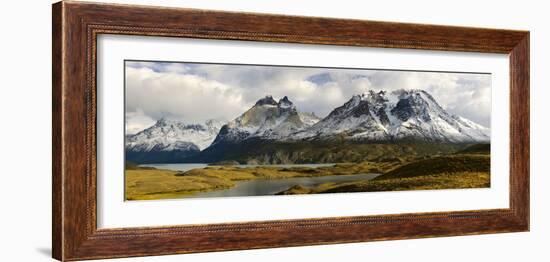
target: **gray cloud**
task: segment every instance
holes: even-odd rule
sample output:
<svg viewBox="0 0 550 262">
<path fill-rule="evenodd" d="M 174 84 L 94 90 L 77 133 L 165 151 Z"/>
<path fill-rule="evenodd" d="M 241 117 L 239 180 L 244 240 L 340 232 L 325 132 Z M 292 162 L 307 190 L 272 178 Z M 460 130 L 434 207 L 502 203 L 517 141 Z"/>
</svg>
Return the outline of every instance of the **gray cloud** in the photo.
<svg viewBox="0 0 550 262">
<path fill-rule="evenodd" d="M 272 95 L 277 99 L 286 95 L 294 102 L 300 111 L 313 112 L 322 117 L 327 115 L 332 109 L 343 104 L 355 94 L 363 93 L 369 90 L 423 89 L 431 93 L 438 102 L 451 113 L 465 117 L 490 128 L 491 90 L 491 76 L 486 74 L 447 73 L 370 70 L 313 68 L 263 66 L 178 63 L 135 62 L 126 62 L 126 121 L 128 133 L 133 133 L 150 125 L 157 119 L 164 117 L 178 119 L 188 122 L 202 122 L 208 119 L 230 120 L 236 117 L 252 106 L 258 99 L 267 95 Z"/>
</svg>

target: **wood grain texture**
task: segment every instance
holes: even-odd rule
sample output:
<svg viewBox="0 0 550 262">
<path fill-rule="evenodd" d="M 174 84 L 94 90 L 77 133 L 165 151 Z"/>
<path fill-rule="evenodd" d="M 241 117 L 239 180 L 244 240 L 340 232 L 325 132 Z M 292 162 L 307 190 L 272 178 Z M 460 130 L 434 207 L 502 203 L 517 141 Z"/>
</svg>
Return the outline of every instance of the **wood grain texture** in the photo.
<svg viewBox="0 0 550 262">
<path fill-rule="evenodd" d="M 62 34 L 61 30 L 62 26 L 61 5 L 54 5 L 52 9 L 52 63 L 52 153 L 52 205 L 52 257 L 61 257 L 62 251 L 62 226 L 63 222 L 62 205 L 63 201 L 62 178 L 61 156 L 62 152 L 61 148 L 62 134 L 61 100 L 62 100 L 61 92 L 62 84 L 61 86 L 62 66 Z"/>
<path fill-rule="evenodd" d="M 529 103 L 530 92 L 529 88 L 530 82 L 530 68 L 529 33 L 526 33 L 525 37 L 517 44 L 510 54 L 510 101 L 511 105 L 510 112 L 510 163 L 511 195 L 510 202 L 511 208 L 516 212 L 516 216 L 522 219 L 524 224 L 529 228 L 529 210 L 530 206 L 529 201 L 529 185 L 530 181 L 529 176 L 529 157 L 530 135 L 530 120 Z"/>
<path fill-rule="evenodd" d="M 225 12 L 185 9 L 72 2 L 60 2 L 53 5 L 52 95 L 53 211 L 53 257 L 62 261 L 102 258 L 153 255 L 337 243 L 523 231 L 529 230 L 529 32 L 519 31 L 351 20 Z M 490 210 L 309 219 L 258 222 L 172 226 L 143 228 L 98 229 L 96 225 L 96 61 L 96 43 L 99 34 L 116 34 L 296 43 L 433 50 L 502 53 L 510 55 L 511 119 L 510 208 Z"/>
</svg>

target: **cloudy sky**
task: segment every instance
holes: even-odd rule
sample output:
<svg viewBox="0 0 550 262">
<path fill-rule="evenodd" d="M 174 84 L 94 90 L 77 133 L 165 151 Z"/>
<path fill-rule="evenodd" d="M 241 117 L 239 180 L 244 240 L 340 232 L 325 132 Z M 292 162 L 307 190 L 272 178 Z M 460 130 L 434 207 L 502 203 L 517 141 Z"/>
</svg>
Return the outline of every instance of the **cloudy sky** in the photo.
<svg viewBox="0 0 550 262">
<path fill-rule="evenodd" d="M 161 117 L 182 120 L 188 123 L 200 123 L 209 119 L 232 120 L 254 105 L 257 100 L 270 94 L 277 100 L 287 95 L 300 112 L 312 112 L 321 117 L 326 116 L 330 111 L 346 102 L 355 94 L 360 94 L 370 90 L 423 89 L 430 93 L 443 107 L 451 113 L 465 117 L 480 124 L 490 127 L 491 92 L 491 76 L 486 74 L 447 73 L 373 70 L 315 68 L 242 65 L 233 65 L 163 62 L 142 62 L 126 61 L 126 132 L 131 135 L 150 126 Z"/>
</svg>

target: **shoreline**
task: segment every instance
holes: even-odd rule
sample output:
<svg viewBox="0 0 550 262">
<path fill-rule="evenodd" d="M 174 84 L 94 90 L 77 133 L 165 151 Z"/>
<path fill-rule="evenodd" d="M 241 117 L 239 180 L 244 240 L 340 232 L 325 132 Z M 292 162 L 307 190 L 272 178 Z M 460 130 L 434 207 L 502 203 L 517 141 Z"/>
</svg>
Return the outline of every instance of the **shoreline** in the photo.
<svg viewBox="0 0 550 262">
<path fill-rule="evenodd" d="M 179 198 L 189 195 L 206 192 L 227 189 L 235 186 L 236 182 L 262 179 L 271 180 L 291 178 L 348 175 L 354 175 L 368 173 L 380 173 L 381 168 L 388 168 L 394 165 L 387 163 L 364 162 L 362 163 L 338 163 L 331 166 L 311 167 L 285 167 L 263 166 L 248 167 L 228 166 L 207 166 L 203 168 L 192 169 L 184 172 L 164 169 L 137 169 L 125 170 L 126 189 L 125 196 L 126 200 L 141 200 Z M 141 184 L 171 184 L 172 187 L 168 186 L 161 190 L 144 189 L 139 193 L 135 193 L 132 190 L 136 183 Z"/>
<path fill-rule="evenodd" d="M 164 169 L 143 168 L 129 169 L 125 171 L 125 179 L 126 183 L 125 200 L 145 200 L 179 198 L 200 193 L 229 189 L 235 186 L 237 182 L 261 179 L 272 180 L 291 178 L 348 175 L 353 175 L 369 173 L 377 173 L 382 175 L 372 180 L 341 183 L 325 183 L 311 187 L 299 185 L 292 186 L 276 194 L 307 194 L 345 192 L 364 192 L 387 191 L 433 189 L 470 188 L 488 187 L 490 183 L 490 154 L 459 154 L 457 155 L 445 155 L 426 158 L 416 158 L 403 161 L 397 160 L 382 162 L 365 161 L 360 163 L 338 163 L 331 166 L 309 167 L 299 167 L 254 166 L 250 167 L 228 166 L 209 166 L 189 170 L 184 172 Z"/>
</svg>

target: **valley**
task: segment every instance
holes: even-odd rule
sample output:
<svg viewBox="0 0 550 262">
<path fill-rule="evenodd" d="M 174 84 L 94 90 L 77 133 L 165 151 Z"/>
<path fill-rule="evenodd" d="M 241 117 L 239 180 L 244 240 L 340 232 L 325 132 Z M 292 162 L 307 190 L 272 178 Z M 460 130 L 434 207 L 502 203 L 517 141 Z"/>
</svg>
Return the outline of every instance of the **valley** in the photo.
<svg viewBox="0 0 550 262">
<path fill-rule="evenodd" d="M 126 199 L 131 200 L 250 195 L 282 195 L 327 193 L 466 188 L 481 188 L 490 186 L 490 129 L 460 116 L 452 115 L 439 105 L 431 95 L 422 90 L 397 90 L 392 92 L 372 91 L 351 97 L 345 104 L 333 109 L 326 117 L 320 117 L 312 113 L 300 112 L 287 96 L 277 100 L 269 96 L 260 99 L 240 116 L 230 121 L 209 120 L 203 123 L 190 123 L 162 118 L 152 126 L 135 134 L 126 136 Z M 177 170 L 174 165 L 196 165 L 191 169 Z"/>
<path fill-rule="evenodd" d="M 126 160 L 138 163 L 209 163 L 223 161 L 237 161 L 243 164 L 249 163 L 264 164 L 357 162 L 386 157 L 417 156 L 452 152 L 471 144 L 490 142 L 490 130 L 465 118 L 450 114 L 443 109 L 430 94 L 422 90 L 399 90 L 390 93 L 370 91 L 364 94 L 353 96 L 349 101 L 333 110 L 326 117 L 321 118 L 312 113 L 300 112 L 286 96 L 277 101 L 270 96 L 259 99 L 254 105 L 240 116 L 228 122 L 209 120 L 204 123 L 195 123 L 189 124 L 174 120 L 160 119 L 152 126 L 136 134 L 126 136 Z"/>
<path fill-rule="evenodd" d="M 323 165 L 316 167 L 301 166 L 291 167 L 266 166 L 262 165 L 243 167 L 231 165 L 223 166 L 205 166 L 183 171 L 145 167 L 134 165 L 126 168 L 126 200 L 142 200 L 220 196 L 218 192 L 236 187 L 242 182 L 258 180 L 263 187 L 271 183 L 278 183 L 282 180 L 292 178 L 304 178 L 329 177 L 333 180 L 311 185 L 311 181 L 303 180 L 299 183 L 291 185 L 275 193 L 281 195 L 327 193 L 392 191 L 407 190 L 474 188 L 490 187 L 490 144 L 476 144 L 454 153 L 430 156 L 386 159 L 375 161 L 365 161 L 358 163 L 340 163 L 332 165 Z M 339 177 L 349 179 L 343 183 Z M 255 187 L 259 187 L 257 182 Z"/>
</svg>

